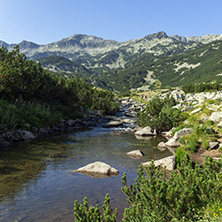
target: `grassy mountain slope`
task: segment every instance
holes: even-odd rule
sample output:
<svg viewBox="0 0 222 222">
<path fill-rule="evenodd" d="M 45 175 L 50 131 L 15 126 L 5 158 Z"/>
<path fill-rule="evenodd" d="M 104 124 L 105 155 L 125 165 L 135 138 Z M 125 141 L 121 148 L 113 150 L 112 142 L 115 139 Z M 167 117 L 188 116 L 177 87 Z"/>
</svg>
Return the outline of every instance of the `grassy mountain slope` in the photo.
<svg viewBox="0 0 222 222">
<path fill-rule="evenodd" d="M 94 77 L 93 81 L 99 86 L 109 89 L 113 89 L 122 92 L 126 92 L 133 88 L 145 87 L 143 89 L 153 88 L 161 85 L 161 87 L 174 86 L 179 86 L 190 83 L 207 82 L 215 81 L 222 82 L 222 60 L 221 56 L 222 50 L 222 41 L 215 41 L 202 46 L 196 49 L 185 52 L 178 55 L 173 55 L 169 56 L 165 55 L 156 56 L 149 54 L 145 54 L 131 62 L 127 64 L 125 69 L 121 70 L 116 70 L 103 73 L 99 77 Z"/>
<path fill-rule="evenodd" d="M 40 63 L 44 68 L 49 70 L 50 71 L 54 72 L 67 73 L 71 73 L 79 76 L 84 75 L 90 75 L 91 73 L 92 72 L 82 65 L 78 64 L 80 63 L 70 61 L 70 60 L 63 57 L 57 56 L 48 56 L 50 57 L 45 57 L 39 58 L 35 61 L 40 62 Z"/>
<path fill-rule="evenodd" d="M 95 36 L 83 35 L 80 34 L 65 38 L 59 41 L 44 45 L 40 45 L 30 42 L 24 41 L 19 44 L 21 53 L 22 52 L 26 55 L 28 59 L 34 60 L 40 58 L 38 57 L 59 56 L 77 62 L 96 73 L 107 71 L 113 69 L 119 69 L 124 68 L 127 63 L 132 62 L 136 58 L 146 53 L 150 53 L 155 55 L 166 54 L 177 54 L 181 52 L 198 47 L 203 44 L 199 41 L 183 41 L 169 36 L 164 32 L 159 32 L 154 34 L 148 35 L 142 38 L 129 40 L 129 41 L 120 42 L 112 40 L 106 40 Z M 10 51 L 14 45 L 7 44 L 3 42 L 0 42 L 0 47 L 3 43 L 8 49 Z"/>
</svg>

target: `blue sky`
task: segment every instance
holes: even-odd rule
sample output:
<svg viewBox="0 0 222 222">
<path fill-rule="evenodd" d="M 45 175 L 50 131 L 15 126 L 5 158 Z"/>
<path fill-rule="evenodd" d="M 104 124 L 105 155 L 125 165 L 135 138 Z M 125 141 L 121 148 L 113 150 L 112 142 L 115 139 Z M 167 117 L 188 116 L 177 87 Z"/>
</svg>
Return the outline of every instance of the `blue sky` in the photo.
<svg viewBox="0 0 222 222">
<path fill-rule="evenodd" d="M 107 39 L 122 41 L 144 37 L 144 36 L 161 31 L 165 31 L 169 35 L 177 34 L 185 37 L 192 36 L 202 36 L 206 34 L 222 34 L 222 0 L 216 0 L 144 0 L 64 0 L 0 0 L 0 39 L 8 43 L 18 43 L 24 40 L 31 41 L 40 44 L 45 44 L 60 40 L 75 34 L 82 34 L 93 35 Z"/>
</svg>

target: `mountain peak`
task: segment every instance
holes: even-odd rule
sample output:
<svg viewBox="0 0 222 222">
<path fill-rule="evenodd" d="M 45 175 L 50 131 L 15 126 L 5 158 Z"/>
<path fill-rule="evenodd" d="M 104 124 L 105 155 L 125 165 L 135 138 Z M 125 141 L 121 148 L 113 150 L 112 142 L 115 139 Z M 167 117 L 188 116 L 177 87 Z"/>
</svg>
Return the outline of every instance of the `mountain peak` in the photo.
<svg viewBox="0 0 222 222">
<path fill-rule="evenodd" d="M 39 48 L 39 45 L 35 43 L 28 41 L 24 40 L 20 43 L 19 44 L 20 48 L 24 49 L 22 50 L 31 49 L 35 49 Z"/>
<path fill-rule="evenodd" d="M 168 38 L 168 36 L 165 32 L 161 31 L 160 32 L 148 35 L 144 37 L 144 39 L 149 40 L 153 40 L 155 38 L 160 39 L 164 38 Z"/>
</svg>

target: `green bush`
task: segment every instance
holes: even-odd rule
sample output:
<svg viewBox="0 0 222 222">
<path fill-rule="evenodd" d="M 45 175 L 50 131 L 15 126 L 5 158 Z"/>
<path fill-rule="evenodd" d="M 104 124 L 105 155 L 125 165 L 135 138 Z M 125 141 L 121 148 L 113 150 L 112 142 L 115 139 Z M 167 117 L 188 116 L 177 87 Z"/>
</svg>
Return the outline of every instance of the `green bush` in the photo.
<svg viewBox="0 0 222 222">
<path fill-rule="evenodd" d="M 4 47 L 0 48 L 0 98 L 2 99 L 0 102 L 0 123 L 9 128 L 17 127 L 20 128 L 24 128 L 27 123 L 32 126 L 40 127 L 45 126 L 51 126 L 57 122 L 62 118 L 74 118 L 83 116 L 79 113 L 80 106 L 84 105 L 84 109 L 89 108 L 96 110 L 103 110 L 105 114 L 111 114 L 117 111 L 119 104 L 115 101 L 113 93 L 95 88 L 91 86 L 83 79 L 76 77 L 65 77 L 53 74 L 48 71 L 43 69 L 40 63 L 36 63 L 27 59 L 24 54 L 19 52 L 19 46 L 17 46 L 10 52 Z"/>
<path fill-rule="evenodd" d="M 183 146 L 181 146 L 177 148 L 175 156 L 176 156 L 176 162 L 179 163 L 181 159 L 184 154 L 188 154 L 188 153 Z"/>
<path fill-rule="evenodd" d="M 208 203 L 218 202 L 221 203 L 222 199 L 222 175 L 220 172 L 222 165 L 222 160 L 218 161 L 214 161 L 211 157 L 206 158 L 202 167 L 197 164 L 193 165 L 192 161 L 187 154 L 183 154 L 177 166 L 177 170 L 171 172 L 169 178 L 166 177 L 166 168 L 162 169 L 155 167 L 153 162 L 147 167 L 145 169 L 140 165 L 134 185 L 128 185 L 126 174 L 125 172 L 122 178 L 122 184 L 125 186 L 121 189 L 127 197 L 127 201 L 131 206 L 125 209 L 122 220 L 123 222 L 140 221 L 153 221 L 157 222 L 168 221 L 200 221 L 206 216 L 202 209 L 207 207 Z M 90 213 L 87 208 L 83 209 L 75 208 L 75 212 L 74 214 L 76 219 L 81 218 L 81 215 L 84 215 L 88 213 L 94 215 L 94 212 Z M 96 215 L 101 215 L 101 213 L 96 213 Z M 88 220 L 80 220 L 84 222 Z M 113 221 L 111 220 L 105 220 L 106 221 Z"/>
<path fill-rule="evenodd" d="M 166 96 L 163 100 L 158 97 L 154 97 L 154 99 L 149 102 L 146 107 L 145 112 L 139 114 L 138 119 L 138 125 L 143 127 L 148 126 L 149 126 L 156 129 L 157 133 L 161 133 L 162 131 L 166 131 L 171 129 L 172 127 L 176 127 L 183 121 L 187 118 L 187 114 L 181 112 L 181 110 L 174 108 L 171 107 L 176 104 L 176 103 L 173 97 Z"/>
<path fill-rule="evenodd" d="M 117 210 L 116 208 L 114 214 L 113 211 L 110 207 L 110 198 L 107 193 L 105 199 L 103 207 L 102 205 L 103 210 L 103 214 L 104 218 L 103 219 L 102 214 L 98 205 L 95 207 L 91 207 L 93 206 L 88 207 L 88 203 L 87 198 L 84 198 L 83 203 L 83 205 L 80 204 L 76 201 L 75 200 L 74 207 L 74 211 L 75 221 L 78 222 L 115 222 L 116 220 L 117 214 Z"/>
</svg>

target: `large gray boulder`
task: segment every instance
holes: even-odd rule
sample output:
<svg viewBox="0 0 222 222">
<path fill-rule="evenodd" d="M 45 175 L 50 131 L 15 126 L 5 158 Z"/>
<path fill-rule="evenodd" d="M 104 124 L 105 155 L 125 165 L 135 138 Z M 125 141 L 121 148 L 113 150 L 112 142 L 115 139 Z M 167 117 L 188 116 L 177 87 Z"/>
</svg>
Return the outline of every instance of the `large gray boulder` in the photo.
<svg viewBox="0 0 222 222">
<path fill-rule="evenodd" d="M 176 162 L 176 157 L 174 156 L 170 156 L 159 160 L 154 161 L 154 164 L 156 167 L 159 166 L 163 167 L 166 166 L 166 169 L 169 170 L 173 170 L 175 168 Z M 150 165 L 151 161 L 144 163 L 142 163 L 143 166 L 147 166 Z"/>
<path fill-rule="evenodd" d="M 148 126 L 143 128 L 142 129 L 135 132 L 135 135 L 142 136 L 155 136 L 156 135 L 156 131 L 150 127 Z"/>
<path fill-rule="evenodd" d="M 111 175 L 109 176 L 114 175 L 118 175 L 119 173 L 120 172 L 116 169 L 105 163 L 99 161 L 95 161 L 97 162 L 91 163 L 74 171 L 75 172 L 90 174 L 94 174 Z"/>
</svg>

